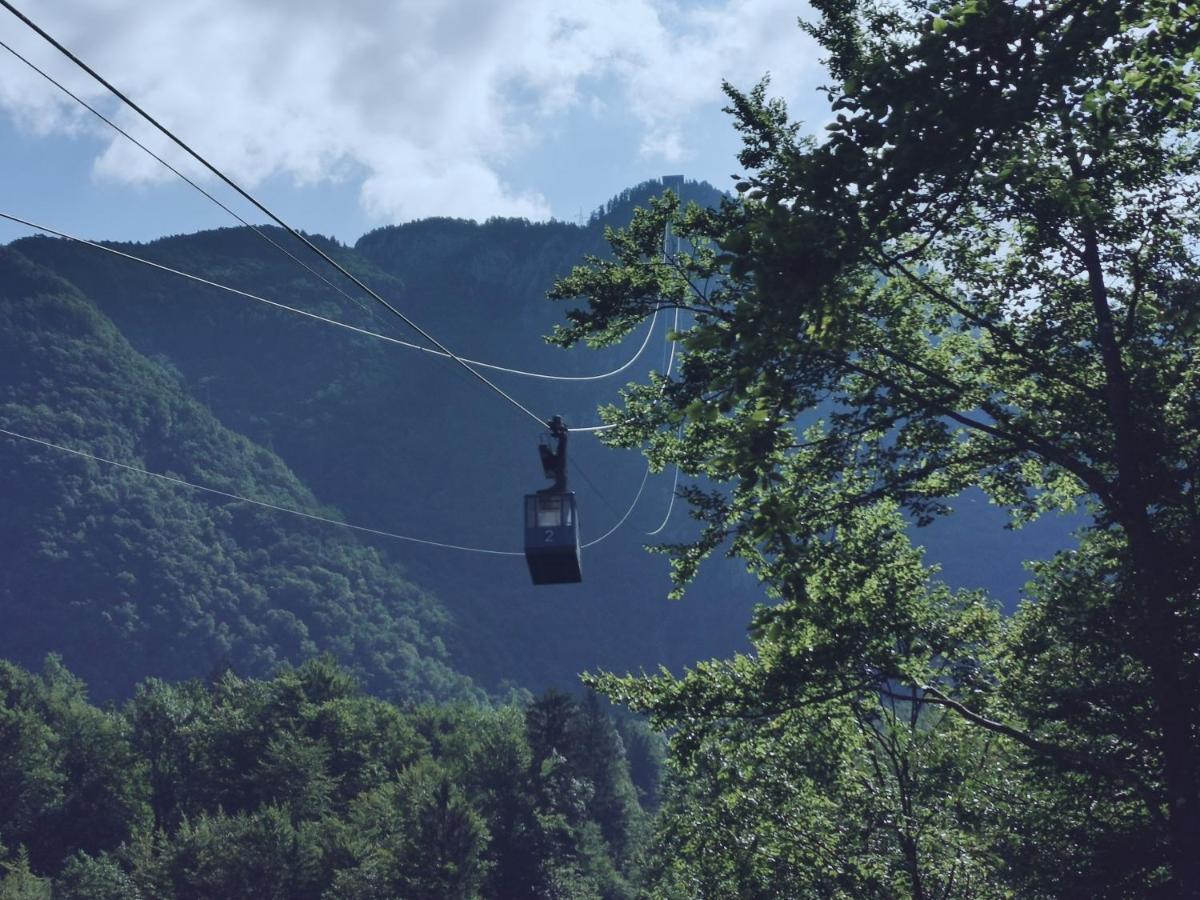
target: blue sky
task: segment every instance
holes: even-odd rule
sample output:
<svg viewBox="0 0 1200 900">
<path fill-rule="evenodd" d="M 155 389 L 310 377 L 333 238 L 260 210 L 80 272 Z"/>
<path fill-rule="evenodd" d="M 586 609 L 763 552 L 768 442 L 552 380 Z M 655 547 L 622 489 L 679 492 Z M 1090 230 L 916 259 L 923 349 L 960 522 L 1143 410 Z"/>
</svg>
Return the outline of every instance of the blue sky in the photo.
<svg viewBox="0 0 1200 900">
<path fill-rule="evenodd" d="M 49 7 L 24 0 L 23 10 L 296 226 L 351 241 L 373 227 L 432 215 L 577 219 L 625 187 L 662 174 L 681 173 L 726 187 L 736 168 L 737 137 L 722 112 L 721 78 L 748 88 L 766 73 L 797 116 L 820 126 L 823 113 L 818 87 L 825 79 L 815 47 L 795 24 L 808 8 L 781 0 L 667 2 L 663 0 L 471 0 L 343 0 L 339 4 L 293 0 L 62 0 Z M 0 49 L 0 210 L 91 238 L 138 240 L 232 224 L 231 219 Z M 196 170 L 10 14 L 0 10 L 0 37 L 185 169 Z M 261 220 L 207 178 L 204 184 L 252 220 Z M 0 227 L 3 242 L 28 232 L 7 224 Z"/>
</svg>

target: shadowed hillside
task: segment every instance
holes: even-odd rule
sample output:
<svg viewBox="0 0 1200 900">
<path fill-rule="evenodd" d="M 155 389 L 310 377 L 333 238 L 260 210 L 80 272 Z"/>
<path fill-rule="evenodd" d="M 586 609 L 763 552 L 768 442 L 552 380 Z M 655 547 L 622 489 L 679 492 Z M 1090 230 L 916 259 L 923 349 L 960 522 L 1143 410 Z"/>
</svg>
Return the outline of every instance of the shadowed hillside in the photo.
<svg viewBox="0 0 1200 900">
<path fill-rule="evenodd" d="M 297 317 L 65 242 L 31 238 L 14 246 L 81 286 L 141 352 L 176 366 L 192 396 L 210 407 L 224 424 L 276 452 L 322 501 L 334 504 L 357 524 L 457 544 L 519 552 L 521 495 L 544 485 L 536 454 L 539 427 L 451 363 Z M 762 597 L 736 570 L 717 571 L 682 604 L 666 600 L 666 562 L 642 550 L 667 510 L 672 479 L 658 476 L 621 530 L 586 553 L 584 586 L 533 589 L 521 557 L 491 557 L 389 542 L 377 545 L 450 608 L 458 621 L 451 643 L 457 666 L 493 685 L 507 679 L 533 687 L 568 684 L 582 668 L 676 666 L 742 646 L 747 610 Z M 626 361 L 638 344 L 599 352 L 562 353 L 542 340 L 563 312 L 543 298 L 553 277 L 604 246 L 602 221 L 583 227 L 561 223 L 426 221 L 372 232 L 353 249 L 326 245 L 406 314 L 465 356 L 509 366 L 573 375 L 604 372 Z M 170 238 L 125 250 L 305 309 L 412 340 L 400 321 L 355 305 L 309 276 L 251 232 L 234 229 Z M 572 444 L 571 487 L 580 495 L 584 540 L 594 540 L 612 527 L 629 508 L 645 470 L 638 456 L 607 450 L 594 437 L 579 435 Z M 663 365 L 667 346 L 661 321 L 645 353 L 626 373 L 606 381 L 563 384 L 488 374 L 540 415 L 564 414 L 572 425 L 594 423 L 596 403 L 615 400 L 618 386 Z M 719 195 L 708 186 L 688 185 L 697 198 L 714 203 Z M 683 508 L 676 506 L 675 525 L 688 528 Z M 668 527 L 663 539 L 687 533 Z M 641 188 L 643 201 L 657 185 Z"/>
<path fill-rule="evenodd" d="M 198 677 L 226 664 L 243 673 L 268 674 L 282 661 L 297 661 L 331 650 L 381 695 L 439 700 L 474 693 L 468 681 L 449 668 L 439 635 L 449 624 L 444 608 L 402 576 L 397 566 L 347 533 L 0 435 L 0 471 L 4 487 L 4 514 L 0 519 L 0 546 L 4 547 L 0 584 L 0 655 L 29 665 L 56 651 L 105 698 L 126 693 L 136 680 L 150 675 L 171 678 Z M 174 371 L 137 353 L 80 291 L 10 249 L 0 251 L 0 427 L 223 491 L 317 514 L 338 514 L 320 505 L 276 455 L 221 426 L 207 409 L 187 396 Z"/>
</svg>

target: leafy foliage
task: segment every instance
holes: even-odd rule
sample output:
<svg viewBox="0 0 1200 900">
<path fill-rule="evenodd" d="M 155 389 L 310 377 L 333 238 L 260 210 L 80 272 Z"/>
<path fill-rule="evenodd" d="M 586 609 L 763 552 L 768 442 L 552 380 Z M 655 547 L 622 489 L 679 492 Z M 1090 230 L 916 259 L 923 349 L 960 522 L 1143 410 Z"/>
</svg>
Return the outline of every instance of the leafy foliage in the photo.
<svg viewBox="0 0 1200 900">
<path fill-rule="evenodd" d="M 864 757 L 933 763 L 935 792 L 922 798 L 961 855 L 908 862 L 921 847 L 908 811 L 880 865 L 834 867 L 850 883 L 809 883 L 808 893 L 976 895 L 979 879 L 1021 896 L 1194 896 L 1200 892 L 1200 657 L 1200 510 L 1196 490 L 1200 442 L 1193 285 L 1198 278 L 1197 8 L 1176 2 L 938 2 L 924 6 L 821 2 L 812 32 L 830 54 L 832 119 L 825 142 L 804 138 L 766 87 L 726 91 L 744 144 L 739 199 L 709 211 L 662 198 L 611 235 L 612 259 L 593 257 L 557 283 L 553 296 L 577 301 L 556 341 L 605 345 L 625 335 L 663 301 L 691 315 L 679 377 L 627 388 L 623 406 L 606 410 L 616 444 L 648 447 L 649 460 L 723 483 L 721 489 L 687 493 L 702 532 L 670 550 L 680 590 L 718 547 L 742 558 L 780 603 L 755 617 L 757 657 L 698 667 L 682 679 L 598 680 L 597 685 L 681 730 L 672 743 L 676 768 L 713 753 L 699 782 L 675 787 L 666 824 L 722 801 L 750 817 L 744 830 L 770 843 L 784 834 L 755 785 L 796 777 L 788 741 L 829 764 L 837 778 L 797 784 L 802 826 L 771 852 L 806 853 L 806 839 L 831 841 L 828 857 L 861 853 L 849 825 L 874 821 L 848 779 Z M 1004 628 L 985 604 L 924 587 L 897 537 L 897 510 L 922 524 L 949 512 L 952 498 L 977 485 L 1020 526 L 1054 509 L 1086 514 L 1079 550 L 1041 562 L 1027 606 Z M 684 844 L 682 868 L 702 865 L 714 895 L 770 894 L 743 845 Z M 918 710 L 872 735 L 861 728 L 894 693 Z M 993 746 L 964 801 L 945 808 L 986 738 Z M 973 809 L 977 794 L 1003 796 L 1005 783 L 1018 784 L 1021 798 Z M 730 775 L 729 758 L 768 770 L 753 781 Z M 660 238 L 669 225 L 687 244 L 664 260 Z M 742 719 L 759 722 L 761 742 L 742 740 Z M 948 747 L 930 756 L 923 748 L 926 731 Z"/>
<path fill-rule="evenodd" d="M 625 757 L 612 723 L 595 707 L 552 694 L 526 708 L 462 706 L 400 708 L 361 693 L 349 674 L 326 657 L 259 682 L 226 674 L 210 684 L 146 681 L 122 709 L 99 710 L 85 703 L 81 684 L 51 658 L 42 677 L 0 662 L 0 737 L 0 829 L 9 850 L 0 849 L 0 897 L 57 896 L 114 900 L 148 896 L 163 898 L 417 898 L 537 897 L 632 898 L 644 814 L 634 798 Z M 534 725 L 550 709 L 564 731 L 552 740 Z M 8 745 L 24 736 L 26 746 L 41 742 L 41 753 L 9 754 Z M 87 731 L 86 753 L 78 740 Z"/>
<path fill-rule="evenodd" d="M 663 896 L 1005 896 L 998 852 L 990 841 L 1003 834 L 1001 811 L 1015 806 L 1004 780 L 1012 776 L 1011 748 L 929 703 L 908 683 L 954 685 L 954 690 L 975 693 L 964 675 L 992 656 L 1000 635 L 1000 616 L 973 593 L 952 593 L 929 578 L 896 513 L 878 508 L 852 514 L 828 544 L 805 560 L 809 576 L 805 594 L 759 610 L 754 621 L 754 654 L 699 664 L 678 679 L 665 672 L 654 679 L 590 675 L 590 684 L 652 717 L 652 725 L 670 733 L 671 776 L 648 870 Z"/>
</svg>

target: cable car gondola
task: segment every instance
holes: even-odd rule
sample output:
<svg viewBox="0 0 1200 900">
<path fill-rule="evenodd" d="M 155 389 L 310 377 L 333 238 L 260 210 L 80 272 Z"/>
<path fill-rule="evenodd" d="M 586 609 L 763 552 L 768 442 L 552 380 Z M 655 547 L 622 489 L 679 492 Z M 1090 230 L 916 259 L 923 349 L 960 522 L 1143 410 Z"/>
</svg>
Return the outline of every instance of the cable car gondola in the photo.
<svg viewBox="0 0 1200 900">
<path fill-rule="evenodd" d="M 567 490 L 566 474 L 568 430 L 560 416 L 556 416 L 547 425 L 556 444 L 553 450 L 544 439 L 538 448 L 545 476 L 555 482 L 552 486 L 524 497 L 525 556 L 534 585 L 549 584 L 578 583 L 582 581 L 578 513 L 574 493 Z"/>
</svg>

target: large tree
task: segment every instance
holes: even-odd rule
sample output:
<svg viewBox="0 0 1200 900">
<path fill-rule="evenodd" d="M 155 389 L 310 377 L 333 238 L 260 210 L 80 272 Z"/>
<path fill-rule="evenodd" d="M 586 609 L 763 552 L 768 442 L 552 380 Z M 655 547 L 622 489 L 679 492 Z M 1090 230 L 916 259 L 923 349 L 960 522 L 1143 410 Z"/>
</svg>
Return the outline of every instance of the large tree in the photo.
<svg viewBox="0 0 1200 900">
<path fill-rule="evenodd" d="M 1200 297 L 1197 114 L 1200 7 L 1175 0 L 975 0 L 906 4 L 813 0 L 822 18 L 808 29 L 828 51 L 832 120 L 824 141 L 809 140 L 762 84 L 748 93 L 726 87 L 744 144 L 737 198 L 718 210 L 682 209 L 668 196 L 612 236 L 613 259 L 592 259 L 555 285 L 554 296 L 587 298 L 555 336 L 562 343 L 615 341 L 663 303 L 690 313 L 678 376 L 626 391 L 624 408 L 608 410 L 614 443 L 646 446 L 651 461 L 727 484 L 716 491 L 687 491 L 703 528 L 693 543 L 674 548 L 675 573 L 682 586 L 707 554 L 723 545 L 744 558 L 789 611 L 786 629 L 829 639 L 841 655 L 820 671 L 871 697 L 902 687 L 1016 746 L 1070 807 L 1069 777 L 1086 777 L 1139 809 L 1111 817 L 1110 834 L 1138 828 L 1143 878 L 1181 896 L 1200 896 L 1200 510 L 1195 486 L 1200 459 L 1200 366 L 1196 326 Z M 938 667 L 938 653 L 897 654 L 897 642 L 846 640 L 856 614 L 814 601 L 813 562 L 849 517 L 891 502 L 920 522 L 948 511 L 949 498 L 976 484 L 1011 512 L 1015 525 L 1057 507 L 1087 514 L 1080 550 L 1044 563 L 1035 599 L 1007 629 L 1002 653 L 960 651 L 951 672 Z M 641 706 L 667 705 L 674 684 L 661 678 Z M 914 624 L 882 617 L 868 624 L 883 636 Z M 666 226 L 684 239 L 680 252 L 661 254 Z"/>
</svg>

